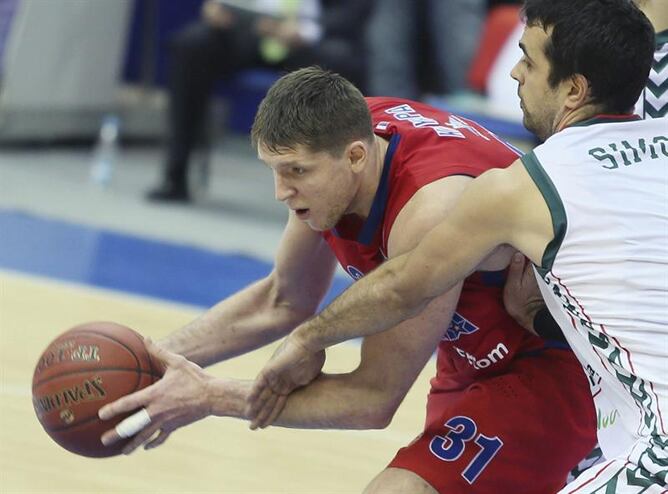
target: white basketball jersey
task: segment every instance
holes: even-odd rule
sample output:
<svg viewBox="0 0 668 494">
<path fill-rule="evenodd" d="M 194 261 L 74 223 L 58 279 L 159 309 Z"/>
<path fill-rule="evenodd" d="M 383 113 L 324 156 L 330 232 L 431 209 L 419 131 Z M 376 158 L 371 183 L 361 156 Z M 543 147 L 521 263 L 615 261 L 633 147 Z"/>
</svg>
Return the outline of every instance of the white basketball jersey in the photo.
<svg viewBox="0 0 668 494">
<path fill-rule="evenodd" d="M 589 376 L 598 413 L 600 446 L 608 459 L 630 449 L 640 437 L 665 441 L 668 424 L 668 123 L 665 119 L 639 120 L 634 116 L 610 117 L 602 116 L 562 130 L 522 158 L 525 167 L 541 191 L 550 209 L 556 238 L 548 245 L 539 268 L 541 290 L 548 306 Z"/>
</svg>

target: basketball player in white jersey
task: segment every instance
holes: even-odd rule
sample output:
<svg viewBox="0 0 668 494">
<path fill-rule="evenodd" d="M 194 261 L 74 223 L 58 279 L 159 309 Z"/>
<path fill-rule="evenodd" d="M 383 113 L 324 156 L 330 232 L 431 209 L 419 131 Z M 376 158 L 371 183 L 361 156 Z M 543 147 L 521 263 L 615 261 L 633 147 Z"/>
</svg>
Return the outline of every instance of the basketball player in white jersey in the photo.
<svg viewBox="0 0 668 494">
<path fill-rule="evenodd" d="M 654 55 L 655 34 L 647 18 L 628 0 L 526 0 L 524 9 L 527 25 L 520 46 L 525 54 L 511 72 L 518 85 L 525 126 L 546 142 L 505 170 L 487 172 L 471 183 L 452 214 L 424 238 L 412 252 L 389 261 L 356 283 L 317 317 L 295 329 L 259 376 L 251 399 L 253 410 L 260 410 L 264 401 L 283 391 L 282 373 L 324 348 L 344 340 L 378 332 L 410 316 L 468 274 L 499 245 L 510 244 L 525 254 L 536 266 L 544 299 L 584 366 L 598 377 L 594 401 L 616 411 L 617 433 L 598 437 L 607 461 L 590 469 L 561 492 L 566 493 L 665 493 L 668 470 L 668 130 L 665 119 L 641 120 L 631 112 L 646 83 Z"/>
<path fill-rule="evenodd" d="M 552 317 L 543 300 L 534 273 L 533 265 L 525 260 L 524 256 L 517 254 L 509 268 L 507 281 L 504 290 L 504 303 L 507 311 L 528 330 L 544 338 L 563 341 L 564 336 L 557 322 Z M 646 86 L 635 106 L 635 113 L 645 119 L 664 118 L 668 115 L 668 0 L 633 0 L 653 25 L 656 35 L 656 41 L 654 59 Z M 597 426 L 600 436 L 612 437 L 623 432 L 617 419 L 619 412 L 611 402 L 606 409 L 603 400 L 599 399 L 597 405 Z M 586 468 L 605 460 L 599 446 L 571 472 L 571 481 L 582 473 Z M 584 365 L 594 394 L 598 393 L 600 379 L 589 365 Z"/>
</svg>

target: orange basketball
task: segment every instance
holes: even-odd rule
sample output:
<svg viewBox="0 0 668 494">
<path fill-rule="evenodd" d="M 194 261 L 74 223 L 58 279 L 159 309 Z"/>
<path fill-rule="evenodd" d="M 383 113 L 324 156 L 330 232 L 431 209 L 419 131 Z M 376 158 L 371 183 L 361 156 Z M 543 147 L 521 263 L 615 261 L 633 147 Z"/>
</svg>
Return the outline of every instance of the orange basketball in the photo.
<svg viewBox="0 0 668 494">
<path fill-rule="evenodd" d="M 106 457 L 120 454 L 128 439 L 107 447 L 101 444 L 100 437 L 104 431 L 112 428 L 132 413 L 120 415 L 108 421 L 100 421 L 97 415 L 99 408 L 125 395 L 132 393 L 150 385 L 161 377 L 161 373 L 146 350 L 143 339 L 138 333 L 124 326 L 110 322 L 93 322 L 74 327 L 57 337 L 42 354 L 34 372 L 32 387 L 33 405 L 41 425 L 54 441 L 71 452 L 90 457 Z"/>
</svg>

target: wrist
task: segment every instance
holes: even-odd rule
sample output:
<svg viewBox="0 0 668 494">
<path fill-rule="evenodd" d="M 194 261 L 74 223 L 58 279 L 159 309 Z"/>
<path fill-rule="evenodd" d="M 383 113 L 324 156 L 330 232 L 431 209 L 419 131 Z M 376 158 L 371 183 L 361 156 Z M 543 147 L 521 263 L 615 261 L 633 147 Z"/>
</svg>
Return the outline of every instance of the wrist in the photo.
<svg viewBox="0 0 668 494">
<path fill-rule="evenodd" d="M 314 354 L 324 349 L 328 346 L 317 339 L 317 331 L 309 328 L 312 320 L 311 320 L 299 326 L 288 335 L 288 338 L 298 347 L 302 349 L 309 354 Z"/>
<path fill-rule="evenodd" d="M 244 381 L 227 378 L 213 378 L 208 382 L 207 389 L 207 397 L 210 414 L 216 416 L 223 416 L 241 418 L 245 418 L 246 401 L 252 385 L 252 381 Z"/>
</svg>

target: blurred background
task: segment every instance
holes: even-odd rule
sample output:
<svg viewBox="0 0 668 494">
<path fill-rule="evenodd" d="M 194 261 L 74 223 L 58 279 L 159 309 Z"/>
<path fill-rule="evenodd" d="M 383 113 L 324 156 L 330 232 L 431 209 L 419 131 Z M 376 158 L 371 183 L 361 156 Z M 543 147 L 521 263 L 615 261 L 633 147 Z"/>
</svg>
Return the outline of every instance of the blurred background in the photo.
<svg viewBox="0 0 668 494">
<path fill-rule="evenodd" d="M 329 465 L 347 458 L 334 450 L 321 467 L 311 467 L 313 480 L 293 480 L 278 442 L 270 449 L 240 423 L 223 430 L 250 451 L 219 449 L 208 439 L 219 432 L 198 424 L 171 439 L 169 446 L 135 460 L 117 459 L 95 464 L 96 477 L 86 476 L 88 461 L 60 451 L 41 430 L 31 410 L 30 387 L 34 365 L 41 350 L 61 331 L 87 320 L 114 320 L 157 338 L 177 328 L 209 306 L 268 272 L 287 215 L 284 207 L 275 201 L 271 174 L 257 159 L 247 136 L 257 107 L 270 85 L 284 72 L 314 63 L 341 73 L 355 82 L 365 94 L 419 99 L 475 120 L 524 149 L 535 143 L 522 126 L 515 86 L 508 73 L 519 56 L 519 1 L 487 0 L 0 0 L 0 405 L 0 492 L 138 492 L 209 492 L 218 483 L 230 486 L 229 492 L 270 492 L 265 479 L 279 476 L 285 492 L 357 492 L 420 428 L 431 365 L 404 406 L 407 419 L 397 418 L 388 432 L 368 433 L 385 452 L 375 453 L 345 432 L 322 432 L 331 448 L 341 438 L 341 451 L 365 452 L 345 465 L 347 476 L 330 475 Z M 256 361 L 220 372 L 251 378 L 271 352 L 265 350 Z M 248 464 L 266 456 L 265 477 L 241 468 Z M 231 468 L 218 473 L 211 459 L 220 454 Z M 328 298 L 343 290 L 349 281 L 339 276 Z M 342 360 L 342 371 L 356 359 L 354 347 Z M 287 431 L 265 433 L 285 443 Z M 314 462 L 309 446 L 301 446 L 305 461 Z M 145 471 L 160 472 L 160 480 L 149 480 Z M 56 487 L 52 479 L 70 479 Z"/>
<path fill-rule="evenodd" d="M 419 99 L 473 119 L 525 149 L 534 143 L 522 126 L 515 85 L 508 74 L 519 54 L 517 43 L 521 30 L 518 1 L 495 0 L 0 0 L 0 267 L 69 278 L 205 306 L 221 299 L 221 291 L 206 288 L 208 280 L 216 286 L 222 282 L 220 271 L 184 269 L 197 283 L 179 280 L 174 262 L 142 263 L 130 255 L 109 266 L 96 242 L 55 239 L 46 219 L 77 227 L 135 235 L 143 238 L 248 257 L 266 264 L 239 279 L 231 277 L 229 292 L 269 269 L 287 211 L 273 199 L 272 177 L 255 157 L 248 134 L 257 106 L 272 83 L 284 72 L 314 63 L 339 72 L 354 81 L 365 94 Z M 100 268 L 113 277 L 129 271 L 132 281 L 97 279 Z M 75 259 L 81 260 L 72 275 L 69 270 Z"/>
</svg>

